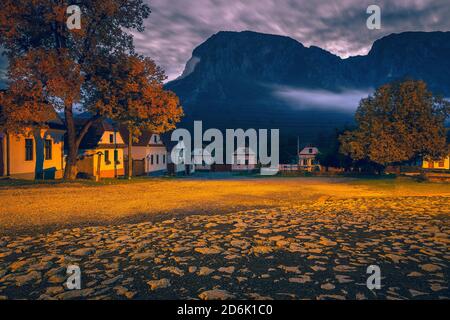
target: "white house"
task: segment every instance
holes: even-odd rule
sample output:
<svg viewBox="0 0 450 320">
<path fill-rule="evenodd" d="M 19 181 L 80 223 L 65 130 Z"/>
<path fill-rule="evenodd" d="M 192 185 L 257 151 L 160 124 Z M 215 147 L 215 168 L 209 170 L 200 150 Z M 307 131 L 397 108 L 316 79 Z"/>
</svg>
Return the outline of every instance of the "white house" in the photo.
<svg viewBox="0 0 450 320">
<path fill-rule="evenodd" d="M 319 153 L 319 149 L 313 146 L 307 146 L 299 152 L 299 165 L 301 169 L 309 171 L 312 171 L 316 169 L 320 169 L 320 165 L 318 162 L 317 157 Z"/>
<path fill-rule="evenodd" d="M 132 157 L 135 162 L 140 160 L 144 162 L 143 169 L 145 175 L 158 175 L 167 173 L 168 167 L 168 156 L 167 149 L 159 134 L 148 131 L 143 131 L 140 137 L 139 136 L 137 141 L 133 141 L 132 148 Z M 127 127 L 121 127 L 120 131 L 125 142 L 126 146 L 124 151 L 126 159 L 128 154 L 128 143 L 129 135 Z"/>
</svg>

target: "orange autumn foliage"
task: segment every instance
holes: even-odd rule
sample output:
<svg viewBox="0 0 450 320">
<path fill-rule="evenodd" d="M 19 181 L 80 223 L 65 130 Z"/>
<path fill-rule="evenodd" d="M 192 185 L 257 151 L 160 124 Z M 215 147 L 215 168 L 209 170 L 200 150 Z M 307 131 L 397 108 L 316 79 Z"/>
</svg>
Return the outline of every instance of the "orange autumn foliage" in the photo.
<svg viewBox="0 0 450 320">
<path fill-rule="evenodd" d="M 11 131 L 19 132 L 27 127 L 44 124 L 52 116 L 54 108 L 61 110 L 67 105 L 71 105 L 80 100 L 80 89 L 83 82 L 83 78 L 80 68 L 70 57 L 66 49 L 62 49 L 48 52 L 42 49 L 29 50 L 24 56 L 11 60 L 8 75 L 10 82 L 9 90 L 0 94 L 0 104 L 2 107 L 2 119 L 0 122 L 0 126 Z"/>
<path fill-rule="evenodd" d="M 180 121 L 183 114 L 182 108 L 180 106 L 178 97 L 172 92 L 164 90 L 163 86 L 163 82 L 166 78 L 164 71 L 155 64 L 151 59 L 142 57 L 137 55 L 123 55 L 114 60 L 109 60 L 104 64 L 104 69 L 93 77 L 93 81 L 98 91 L 98 98 L 95 102 L 95 108 L 102 111 L 103 116 L 114 119 L 131 127 L 146 129 L 159 133 L 168 131 L 175 128 L 176 123 Z"/>
<path fill-rule="evenodd" d="M 75 3 L 68 0 L 3 0 L 0 15 L 0 40 L 10 61 L 9 72 L 9 90 L 0 96 L 0 102 L 3 106 L 0 115 L 0 122 L 3 127 L 18 131 L 25 124 L 42 125 L 46 118 L 45 111 L 53 108 L 64 113 L 64 119 L 67 130 L 67 144 L 68 152 L 65 177 L 71 179 L 76 178 L 76 165 L 79 145 L 91 125 L 100 118 L 107 117 L 122 121 L 126 120 L 135 124 L 144 125 L 156 131 L 164 131 L 172 129 L 179 120 L 182 114 L 178 99 L 174 94 L 163 90 L 162 82 L 165 78 L 164 73 L 151 60 L 136 56 L 134 52 L 133 37 L 128 30 L 144 31 L 144 20 L 148 17 L 150 10 L 143 0 L 79 0 Z M 66 11 L 68 6 L 77 4 L 81 11 L 81 29 L 68 29 L 66 23 L 68 16 Z M 75 115 L 75 106 L 81 111 L 91 115 L 82 128 L 76 128 L 74 119 Z"/>
<path fill-rule="evenodd" d="M 440 97 L 435 96 L 427 89 L 427 85 L 422 81 L 407 80 L 403 82 L 397 82 L 384 85 L 377 89 L 373 95 L 361 100 L 355 115 L 357 126 L 356 130 L 346 132 L 340 137 L 341 147 L 340 151 L 344 154 L 350 156 L 355 160 L 367 160 L 383 166 L 390 164 L 411 161 L 424 157 L 439 158 L 448 154 L 449 148 L 446 139 L 446 130 L 445 123 L 450 113 L 450 103 Z"/>
</svg>

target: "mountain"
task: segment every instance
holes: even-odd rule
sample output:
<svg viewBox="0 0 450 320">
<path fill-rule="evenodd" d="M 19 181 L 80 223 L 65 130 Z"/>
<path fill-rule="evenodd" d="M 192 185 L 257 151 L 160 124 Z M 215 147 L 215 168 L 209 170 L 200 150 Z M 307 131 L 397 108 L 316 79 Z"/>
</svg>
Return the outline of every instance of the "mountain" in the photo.
<svg viewBox="0 0 450 320">
<path fill-rule="evenodd" d="M 296 40 L 286 37 L 245 31 L 241 32 L 219 32 L 195 49 L 181 77 L 167 84 L 167 89 L 173 90 L 180 98 L 186 115 L 181 126 L 190 128 L 194 120 L 202 120 L 205 127 L 224 128 L 279 128 L 282 135 L 282 145 L 289 146 L 284 157 L 295 154 L 297 135 L 303 143 L 315 142 L 326 137 L 333 130 L 350 124 L 359 100 L 372 92 L 377 86 L 398 79 L 409 78 L 425 80 L 434 92 L 450 97 L 450 32 L 410 32 L 389 35 L 375 42 L 368 55 L 343 59 L 318 47 L 306 47 Z"/>
<path fill-rule="evenodd" d="M 370 85 L 375 87 L 391 81 L 403 78 L 408 78 L 424 80 L 428 84 L 430 89 L 436 93 L 450 96 L 450 54 L 450 32 L 407 32 L 399 34 L 392 34 L 376 41 L 367 56 L 352 57 L 343 61 L 347 66 L 348 70 L 354 70 L 353 75 L 357 75 L 355 86 L 361 81 L 366 85 Z"/>
</svg>

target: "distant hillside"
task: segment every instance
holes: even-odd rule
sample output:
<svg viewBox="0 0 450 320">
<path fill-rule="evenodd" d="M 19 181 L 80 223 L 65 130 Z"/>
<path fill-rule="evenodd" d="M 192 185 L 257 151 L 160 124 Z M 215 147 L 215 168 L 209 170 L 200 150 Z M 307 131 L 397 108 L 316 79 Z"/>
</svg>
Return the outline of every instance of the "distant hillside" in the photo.
<svg viewBox="0 0 450 320">
<path fill-rule="evenodd" d="M 189 128 L 193 120 L 203 120 L 207 127 L 230 128 L 280 128 L 283 136 L 283 144 L 292 148 L 287 153 L 295 152 L 296 136 L 300 136 L 301 143 L 314 142 L 327 136 L 332 129 L 352 123 L 353 113 L 360 99 L 372 92 L 375 87 L 394 80 L 406 78 L 423 79 L 434 92 L 450 97 L 450 32 L 411 32 L 393 34 L 376 41 L 368 55 L 343 59 L 317 47 L 306 47 L 292 38 L 245 31 L 241 32 L 219 32 L 195 49 L 183 75 L 178 79 L 167 84 L 167 88 L 174 91 L 180 96 L 186 115 L 182 125 Z"/>
</svg>

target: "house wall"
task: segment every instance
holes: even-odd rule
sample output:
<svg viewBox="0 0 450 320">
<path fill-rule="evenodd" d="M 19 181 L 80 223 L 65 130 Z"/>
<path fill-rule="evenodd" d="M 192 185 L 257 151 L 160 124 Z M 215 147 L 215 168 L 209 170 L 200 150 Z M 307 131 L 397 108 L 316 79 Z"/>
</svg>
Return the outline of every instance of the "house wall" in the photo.
<svg viewBox="0 0 450 320">
<path fill-rule="evenodd" d="M 116 149 L 118 152 L 118 162 L 116 165 L 114 162 L 114 148 L 109 149 L 98 149 L 103 155 L 101 158 L 100 170 L 101 172 L 101 178 L 114 178 L 117 173 L 117 176 L 122 176 L 125 174 L 124 165 L 124 148 Z M 104 155 L 106 150 L 109 150 L 109 163 L 106 163 Z M 98 156 L 94 158 L 94 162 L 93 164 L 96 171 L 99 158 Z M 116 142 L 119 143 L 121 142 Z"/>
<path fill-rule="evenodd" d="M 149 144 L 153 144 L 154 145 L 159 144 L 159 145 L 163 146 L 163 143 L 159 134 L 153 134 L 150 139 Z"/>
<path fill-rule="evenodd" d="M 124 165 L 124 148 L 98 148 L 93 150 L 83 150 L 80 152 L 86 156 L 83 160 L 78 161 L 77 166 L 79 172 L 87 173 L 89 175 L 94 176 L 98 176 L 98 165 L 99 157 L 96 153 L 102 153 L 100 165 L 100 178 L 113 178 L 117 176 L 121 176 L 125 174 Z M 100 139 L 98 143 L 99 145 L 124 144 L 124 140 L 118 131 L 105 131 Z M 114 156 L 114 151 L 117 150 L 118 154 L 117 162 L 115 165 Z M 105 151 L 109 151 L 109 161 L 107 164 L 105 157 Z"/>
<path fill-rule="evenodd" d="M 315 164 L 315 156 L 305 156 L 301 155 L 299 159 L 299 165 L 302 166 L 311 166 Z"/>
<path fill-rule="evenodd" d="M 166 147 L 163 145 L 158 146 L 132 146 L 132 158 L 135 160 L 140 160 L 145 159 L 145 173 L 149 174 L 161 172 L 167 172 L 168 155 Z M 127 155 L 128 153 L 128 148 L 124 148 L 124 154 Z M 151 157 L 153 154 L 153 165 L 151 162 Z M 158 163 L 156 162 L 158 157 Z"/>
<path fill-rule="evenodd" d="M 64 143 L 64 131 L 49 129 L 41 129 L 39 130 L 29 131 L 24 134 L 10 134 L 4 138 L 4 155 L 5 171 L 7 171 L 6 164 L 7 164 L 6 153 L 6 139 L 9 139 L 10 156 L 9 163 L 10 167 L 9 170 L 11 178 L 24 179 L 33 179 L 38 178 L 50 179 L 54 178 L 59 179 L 63 177 L 64 163 L 63 155 Z M 33 143 L 33 155 L 32 160 L 26 160 L 25 144 L 26 139 L 32 139 Z M 46 161 L 44 154 L 44 140 L 52 140 L 52 158 Z"/>
<path fill-rule="evenodd" d="M 160 146 L 156 147 L 150 147 L 147 149 L 146 164 L 146 172 L 148 173 L 163 172 L 167 171 L 167 167 L 168 157 L 166 148 L 164 146 Z M 153 156 L 153 163 L 152 165 L 151 158 L 152 154 Z"/>
<path fill-rule="evenodd" d="M 450 156 L 440 161 L 428 161 L 424 160 L 423 163 L 423 168 L 428 169 L 435 169 L 450 170 Z"/>
<path fill-rule="evenodd" d="M 124 144 L 124 140 L 123 140 L 121 135 L 119 132 L 109 131 L 105 131 L 102 136 L 99 142 L 99 144 L 109 144 L 113 143 L 118 144 Z M 111 142 L 110 138 L 111 134 L 113 138 L 113 142 Z M 114 140 L 115 138 L 115 142 Z"/>
<path fill-rule="evenodd" d="M 135 160 L 141 160 L 145 158 L 146 158 L 147 152 L 147 147 L 143 146 L 133 146 L 132 149 L 132 158 Z M 126 157 L 128 154 L 128 149 L 127 146 L 124 150 L 124 153 Z"/>
<path fill-rule="evenodd" d="M 87 174 L 91 176 L 97 176 L 99 156 L 98 157 L 97 153 L 102 153 L 100 165 L 100 178 L 114 178 L 117 172 L 117 176 L 121 176 L 125 174 L 124 165 L 124 149 L 120 148 L 116 149 L 118 152 L 118 162 L 115 166 L 114 161 L 114 148 L 100 148 L 93 150 L 82 150 L 82 154 L 85 155 L 83 159 L 78 161 L 77 164 L 78 172 Z M 109 152 L 109 164 L 105 160 L 105 152 L 107 149 Z M 109 136 L 108 139 L 109 142 Z"/>
<path fill-rule="evenodd" d="M 77 162 L 77 169 L 79 173 L 83 173 L 88 175 L 90 176 L 94 176 L 94 161 L 93 157 L 90 157 L 86 156 L 87 154 L 85 153 L 85 156 L 79 160 Z"/>
</svg>

